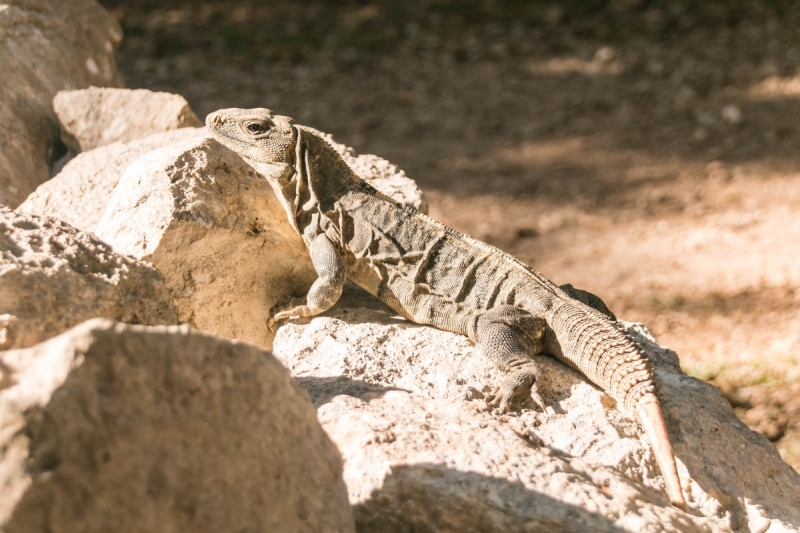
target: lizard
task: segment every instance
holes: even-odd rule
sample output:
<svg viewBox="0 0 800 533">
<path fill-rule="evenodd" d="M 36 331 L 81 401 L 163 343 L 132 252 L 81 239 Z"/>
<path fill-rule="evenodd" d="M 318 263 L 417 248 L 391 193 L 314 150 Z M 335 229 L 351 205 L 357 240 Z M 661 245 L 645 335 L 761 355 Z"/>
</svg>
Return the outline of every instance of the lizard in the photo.
<svg viewBox="0 0 800 533">
<path fill-rule="evenodd" d="M 533 355 L 547 353 L 578 371 L 616 400 L 624 410 L 638 418 L 650 441 L 671 502 L 678 508 L 686 509 L 674 455 L 656 389 L 653 365 L 598 297 L 565 284 L 560 287 L 529 266 L 497 248 L 470 237 L 390 199 L 356 176 L 329 144 L 314 130 L 264 108 L 242 109 L 221 109 L 208 115 L 205 123 L 214 139 L 239 155 L 269 182 L 286 213 L 290 225 L 302 237 L 318 276 L 306 294 L 272 310 L 268 328 L 285 319 L 315 316 L 331 308 L 341 296 L 345 280 L 354 282 L 409 320 L 470 337 L 478 349 L 504 373 L 503 382 L 485 397 L 488 403 L 502 413 L 509 410 L 511 401 L 527 393 L 540 408 L 546 407 L 538 391 L 543 375 Z"/>
</svg>

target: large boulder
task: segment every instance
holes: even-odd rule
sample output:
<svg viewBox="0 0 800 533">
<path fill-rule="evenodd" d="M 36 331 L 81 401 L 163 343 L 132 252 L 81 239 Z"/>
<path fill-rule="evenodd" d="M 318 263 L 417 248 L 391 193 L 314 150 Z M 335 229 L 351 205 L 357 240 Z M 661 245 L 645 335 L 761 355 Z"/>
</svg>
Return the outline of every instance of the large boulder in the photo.
<svg viewBox="0 0 800 533">
<path fill-rule="evenodd" d="M 0 350 L 27 347 L 54 336 L 92 317 L 105 317 L 131 323 L 148 324 L 177 324 L 178 315 L 162 277 L 153 266 L 136 259 L 119 254 L 92 234 L 79 231 L 59 220 L 20 214 L 0 205 Z"/>
<path fill-rule="evenodd" d="M 355 531 L 343 479 L 341 457 L 319 424 L 306 394 L 296 386 L 286 370 L 268 353 L 254 347 L 194 332 L 185 326 L 157 327 L 130 326 L 96 318 L 33 348 L 0 352 L 0 487 L 0 531 L 49 533 L 186 531 L 215 532 L 274 531 L 348 533 Z"/>
<path fill-rule="evenodd" d="M 661 398 L 690 512 L 684 513 L 671 506 L 650 445 L 636 421 L 614 407 L 612 399 L 575 372 L 547 357 L 540 357 L 544 371 L 542 395 L 549 407 L 542 413 L 529 402 L 512 415 L 498 415 L 486 407 L 482 397 L 502 376 L 465 337 L 410 323 L 359 290 L 349 289 L 342 301 L 324 316 L 287 323 L 278 329 L 273 351 L 308 390 L 318 409 L 319 419 L 346 459 L 344 473 L 359 530 L 384 532 L 418 530 L 477 531 L 768 531 L 800 531 L 800 475 L 782 460 L 772 444 L 740 422 L 719 390 L 680 371 L 676 354 L 658 345 L 641 325 L 628 324 L 629 331 L 653 360 L 661 387 Z"/>
<path fill-rule="evenodd" d="M 266 322 L 271 306 L 312 283 L 316 276 L 302 240 L 289 225 L 282 208 L 266 181 L 234 153 L 209 138 L 196 138 L 143 155 L 122 176 L 96 229 L 96 234 L 119 252 L 153 263 L 163 275 L 179 310 L 181 320 L 196 328 L 270 347 L 271 338 Z"/>
<path fill-rule="evenodd" d="M 98 85 L 115 86 L 120 84 L 113 55 L 122 37 L 120 26 L 95 0 L 5 0 L 0 7 L 0 116 L 0 203 L 15 207 L 39 185 L 50 177 L 50 166 L 63 152 L 59 125 L 52 107 L 52 99 L 58 91 Z"/>
<path fill-rule="evenodd" d="M 53 100 L 53 106 L 62 128 L 62 140 L 72 152 L 83 152 L 116 142 L 134 141 L 157 133 L 184 128 L 195 128 L 204 126 L 182 96 L 164 92 L 155 92 L 145 89 L 127 89 L 91 87 L 83 90 L 59 91 Z"/>
<path fill-rule="evenodd" d="M 85 231 L 94 231 L 120 178 L 131 164 L 141 156 L 157 149 L 172 145 L 186 140 L 207 135 L 206 128 L 183 128 L 154 134 L 137 140 L 126 142 L 119 141 L 79 154 L 68 162 L 56 176 L 42 184 L 17 208 L 19 212 L 55 217 Z"/>
<path fill-rule="evenodd" d="M 153 263 L 162 272 L 180 311 L 181 320 L 197 328 L 269 347 L 273 336 L 266 326 L 270 310 L 275 304 L 306 291 L 316 278 L 306 247 L 289 224 L 283 209 L 266 181 L 237 155 L 210 138 L 196 138 L 146 154 L 136 160 L 121 178 L 96 229 L 97 234 L 118 251 Z M 362 170 L 376 169 L 374 174 L 367 176 L 375 187 L 410 205 L 425 206 L 417 185 L 389 163 L 362 166 Z"/>
</svg>

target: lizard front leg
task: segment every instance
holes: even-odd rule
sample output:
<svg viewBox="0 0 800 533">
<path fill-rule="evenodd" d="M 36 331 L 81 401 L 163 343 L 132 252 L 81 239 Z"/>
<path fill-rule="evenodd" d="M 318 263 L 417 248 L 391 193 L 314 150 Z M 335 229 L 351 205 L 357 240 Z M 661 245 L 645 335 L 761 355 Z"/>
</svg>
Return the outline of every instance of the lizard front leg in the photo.
<svg viewBox="0 0 800 533">
<path fill-rule="evenodd" d="M 476 344 L 481 352 L 501 370 L 508 373 L 501 385 L 487 397 L 487 404 L 498 408 L 502 412 L 506 412 L 512 399 L 517 396 L 529 392 L 535 403 L 544 410 L 545 405 L 538 393 L 538 386 L 541 372 L 533 356 L 542 352 L 546 321 L 516 306 L 504 305 L 475 315 L 471 321 L 469 336 Z"/>
<path fill-rule="evenodd" d="M 307 294 L 303 304 L 301 298 L 276 311 L 266 324 L 271 331 L 275 323 L 283 319 L 315 316 L 331 308 L 341 296 L 346 276 L 345 266 L 340 252 L 324 233 L 320 233 L 309 241 L 309 250 L 312 263 L 318 275 Z"/>
</svg>

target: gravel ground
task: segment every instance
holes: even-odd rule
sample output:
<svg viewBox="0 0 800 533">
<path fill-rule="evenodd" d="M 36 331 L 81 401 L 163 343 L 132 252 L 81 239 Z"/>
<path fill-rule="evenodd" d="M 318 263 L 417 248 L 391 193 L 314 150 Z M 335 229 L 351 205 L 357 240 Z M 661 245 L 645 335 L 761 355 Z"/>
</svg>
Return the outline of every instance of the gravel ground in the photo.
<svg viewBox="0 0 800 533">
<path fill-rule="evenodd" d="M 513 253 L 561 284 L 567 282 L 600 294 L 620 317 L 646 322 L 660 341 L 680 353 L 685 370 L 720 386 L 742 419 L 775 443 L 785 459 L 800 469 L 800 202 L 800 5 L 793 2 L 599 0 L 556 2 L 421 0 L 397 2 L 102 0 L 121 21 L 126 35 L 117 60 L 128 85 L 183 94 L 200 116 L 221 107 L 268 107 L 322 130 L 365 153 L 376 153 L 400 165 L 426 192 L 434 218 Z"/>
</svg>

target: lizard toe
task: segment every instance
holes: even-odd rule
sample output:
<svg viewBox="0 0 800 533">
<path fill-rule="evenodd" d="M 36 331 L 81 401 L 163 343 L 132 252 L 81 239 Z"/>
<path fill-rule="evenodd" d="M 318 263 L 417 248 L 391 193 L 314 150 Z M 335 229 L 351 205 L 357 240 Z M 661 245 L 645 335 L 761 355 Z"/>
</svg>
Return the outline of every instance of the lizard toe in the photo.
<svg viewBox="0 0 800 533">
<path fill-rule="evenodd" d="M 515 391 L 510 389 L 507 386 L 503 385 L 495 388 L 492 393 L 486 395 L 486 403 L 490 406 L 496 409 L 500 413 L 507 413 L 512 411 L 511 404 L 513 400 L 516 396 Z"/>
<path fill-rule="evenodd" d="M 501 387 L 496 387 L 492 392 L 485 395 L 485 400 L 487 405 L 494 408 L 499 409 L 503 404 L 507 404 L 507 400 L 506 402 Z"/>
<path fill-rule="evenodd" d="M 543 411 L 541 412 L 547 412 L 547 408 L 545 403 L 542 398 L 539 394 L 535 385 L 531 389 L 530 395 L 535 404 Z"/>
</svg>

